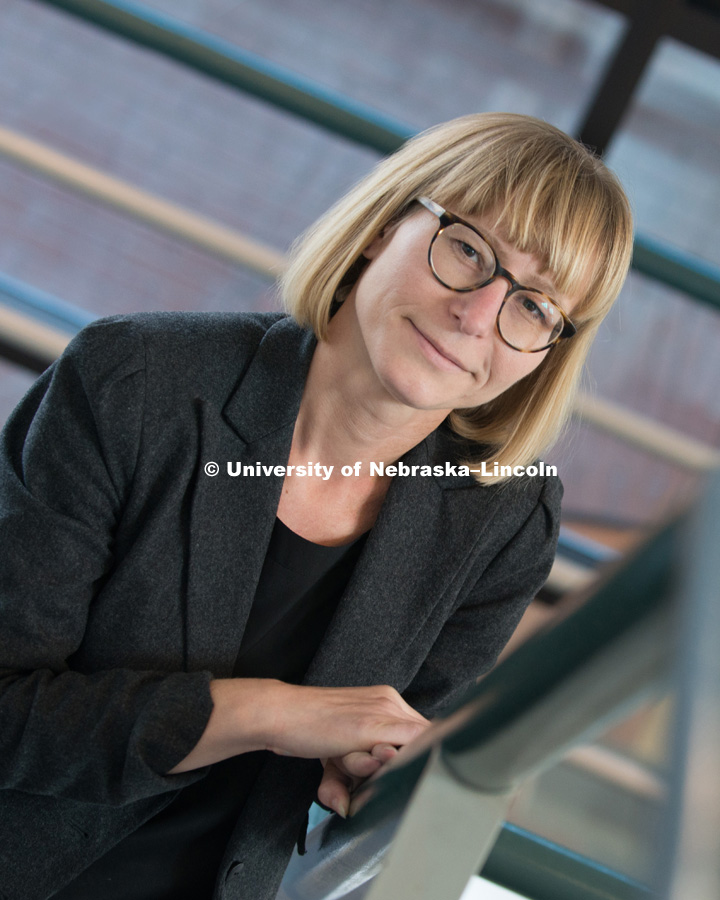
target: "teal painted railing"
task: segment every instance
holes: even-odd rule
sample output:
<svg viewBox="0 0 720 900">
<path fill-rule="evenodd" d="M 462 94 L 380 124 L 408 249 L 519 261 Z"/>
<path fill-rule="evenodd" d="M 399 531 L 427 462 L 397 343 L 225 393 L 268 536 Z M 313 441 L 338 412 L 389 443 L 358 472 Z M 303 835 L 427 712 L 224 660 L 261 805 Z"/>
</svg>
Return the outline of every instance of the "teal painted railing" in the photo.
<svg viewBox="0 0 720 900">
<path fill-rule="evenodd" d="M 534 900 L 653 900 L 653 893 L 650 888 L 607 867 L 514 825 L 505 824 L 481 873 L 484 878 Z"/>
<path fill-rule="evenodd" d="M 372 148 L 382 153 L 391 153 L 413 134 L 413 129 L 360 103 L 221 39 L 140 4 L 120 0 L 112 3 L 101 0 L 42 0 L 47 4 L 64 10 L 122 37 L 153 50 L 182 64 L 320 126 L 340 136 Z"/>
<path fill-rule="evenodd" d="M 63 10 L 278 107 L 350 140 L 384 153 L 391 153 L 415 132 L 411 127 L 319 84 L 263 59 L 215 36 L 140 4 L 121 0 L 40 0 L 46 4 Z M 720 266 L 707 262 L 648 236 L 637 235 L 633 265 L 638 271 L 682 291 L 695 299 L 720 309 Z"/>
</svg>

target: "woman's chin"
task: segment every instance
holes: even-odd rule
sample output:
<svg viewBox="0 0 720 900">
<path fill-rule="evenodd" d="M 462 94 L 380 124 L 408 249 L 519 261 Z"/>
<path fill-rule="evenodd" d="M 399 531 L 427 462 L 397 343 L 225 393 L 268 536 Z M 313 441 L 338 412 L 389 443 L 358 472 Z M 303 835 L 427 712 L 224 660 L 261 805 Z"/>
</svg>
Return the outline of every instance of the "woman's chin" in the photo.
<svg viewBox="0 0 720 900">
<path fill-rule="evenodd" d="M 449 401 L 447 396 L 438 391 L 436 386 L 424 384 L 421 379 L 414 380 L 404 377 L 405 378 L 386 379 L 384 383 L 385 389 L 396 401 L 405 406 L 420 411 L 428 411 L 449 412 L 453 407 L 452 401 Z"/>
</svg>

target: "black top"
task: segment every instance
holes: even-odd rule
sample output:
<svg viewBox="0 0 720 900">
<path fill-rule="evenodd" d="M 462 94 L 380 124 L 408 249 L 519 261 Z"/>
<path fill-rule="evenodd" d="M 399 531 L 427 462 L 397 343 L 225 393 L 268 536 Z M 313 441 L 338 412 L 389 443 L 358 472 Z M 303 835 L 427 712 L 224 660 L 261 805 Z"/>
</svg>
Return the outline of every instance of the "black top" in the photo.
<svg viewBox="0 0 720 900">
<path fill-rule="evenodd" d="M 127 837 L 52 898 L 56 900 L 191 900 L 205 900 L 211 898 L 218 868 L 228 839 L 257 773 L 268 754 L 265 750 L 229 758 L 210 767 L 206 778 L 182 790 L 164 810 Z M 298 684 L 316 652 L 364 544 L 365 535 L 348 545 L 329 547 L 315 544 L 295 534 L 278 519 L 272 533 L 258 587 L 234 668 L 233 676 L 275 678 Z"/>
</svg>

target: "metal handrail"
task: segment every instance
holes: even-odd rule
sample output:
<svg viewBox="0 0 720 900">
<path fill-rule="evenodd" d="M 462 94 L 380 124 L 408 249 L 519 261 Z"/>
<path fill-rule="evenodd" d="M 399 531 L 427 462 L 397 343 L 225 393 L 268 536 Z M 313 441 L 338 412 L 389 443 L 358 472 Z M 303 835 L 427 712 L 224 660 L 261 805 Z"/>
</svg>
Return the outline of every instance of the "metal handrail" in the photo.
<svg viewBox="0 0 720 900">
<path fill-rule="evenodd" d="M 178 20 L 127 0 L 40 0 L 48 5 L 58 8 L 141 45 L 303 118 L 346 138 L 385 153 L 392 152 L 416 132 L 410 127 L 314 82 Z M 645 235 L 637 235 L 633 265 L 639 272 L 680 290 L 699 301 L 720 309 L 720 267 Z"/>
<path fill-rule="evenodd" d="M 641 883 L 514 825 L 505 824 L 481 873 L 483 878 L 534 900 L 652 900 L 652 891 Z"/>
<path fill-rule="evenodd" d="M 636 234 L 634 241 L 632 268 L 636 271 L 680 291 L 710 307 L 720 310 L 720 266 L 648 235 Z"/>
<path fill-rule="evenodd" d="M 397 876 L 418 869 L 426 874 L 449 853 L 453 867 L 460 865 L 454 841 L 477 845 L 480 864 L 487 858 L 513 790 L 522 780 L 554 762 L 570 744 L 607 725 L 667 673 L 671 637 L 671 603 L 682 523 L 673 523 L 607 575 L 591 596 L 578 593 L 574 612 L 525 643 L 468 693 L 464 700 L 386 766 L 381 776 L 366 783 L 354 801 L 355 813 L 347 821 L 331 815 L 310 834 L 307 855 L 292 860 L 277 900 L 337 900 L 368 884 L 368 900 L 387 900 L 397 889 Z M 440 815 L 442 798 L 449 797 L 454 819 L 443 820 L 443 828 L 430 829 L 426 837 L 413 821 L 427 822 Z M 430 878 L 413 896 L 420 900 L 447 900 L 453 893 L 437 894 Z M 474 859 L 464 858 L 470 869 L 457 872 L 463 885 L 473 870 Z M 443 842 L 443 829 L 451 845 Z M 383 856 L 392 843 L 391 856 Z"/>
<path fill-rule="evenodd" d="M 61 354 L 73 335 L 95 318 L 93 314 L 58 299 L 5 274 L 0 272 L 0 355 L 6 355 L 34 371 L 41 372 Z"/>
<path fill-rule="evenodd" d="M 258 242 L 235 230 L 136 187 L 129 183 L 106 173 L 6 128 L 0 128 L 0 155 L 28 169 L 129 215 L 223 258 L 242 265 L 268 278 L 278 277 L 285 264 L 285 257 L 280 251 Z"/>
<path fill-rule="evenodd" d="M 229 42 L 140 4 L 119 0 L 108 2 L 104 0 L 41 0 L 47 4 L 61 9 L 136 43 L 149 48 L 189 67 L 346 138 L 384 153 L 392 152 L 414 133 L 412 128 L 363 104 L 350 99 L 340 93 L 244 50 Z"/>
<path fill-rule="evenodd" d="M 79 330 L 97 318 L 94 314 L 29 285 L 0 271 L 0 303 L 22 314 L 32 313 L 33 322 L 44 324 L 70 337 L 74 336 Z"/>
<path fill-rule="evenodd" d="M 576 399 L 574 413 L 579 419 L 655 456 L 692 471 L 704 472 L 720 468 L 720 451 L 714 447 L 687 436 L 672 428 L 605 399 L 581 392 Z"/>
<path fill-rule="evenodd" d="M 62 354 L 71 337 L 56 328 L 45 324 L 5 306 L 0 303 L 0 357 L 5 356 L 31 370 L 40 373 L 55 359 Z"/>
</svg>

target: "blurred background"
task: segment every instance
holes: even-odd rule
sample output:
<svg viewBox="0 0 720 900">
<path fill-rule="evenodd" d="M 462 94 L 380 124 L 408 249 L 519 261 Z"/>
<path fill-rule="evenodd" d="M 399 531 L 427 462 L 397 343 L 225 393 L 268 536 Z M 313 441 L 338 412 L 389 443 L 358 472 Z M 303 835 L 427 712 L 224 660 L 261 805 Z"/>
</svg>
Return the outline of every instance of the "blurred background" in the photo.
<svg viewBox="0 0 720 900">
<path fill-rule="evenodd" d="M 326 0 L 149 0 L 141 4 L 1 0 L 0 22 L 0 422 L 4 420 L 44 365 L 82 322 L 104 315 L 145 310 L 266 310 L 277 306 L 270 274 L 295 237 L 404 136 L 451 117 L 474 111 L 505 110 L 542 117 L 599 149 L 632 198 L 637 230 L 636 265 L 593 350 L 579 412 L 551 456 L 565 485 L 564 542 L 553 579 L 516 640 L 556 613 L 566 591 L 585 583 L 597 566 L 628 548 L 701 490 L 706 472 L 720 463 L 720 5 L 710 0 Z M 516 821 L 641 880 L 651 862 L 669 703 L 661 700 L 528 787 L 515 806 Z M 291 87 L 278 93 L 286 108 L 296 87 L 370 119 L 374 125 L 350 138 L 340 122 L 326 128 L 253 94 L 268 74 Z M 245 68 L 245 91 L 233 86 L 238 60 Z M 157 30 L 175 35 L 163 51 Z"/>
</svg>

